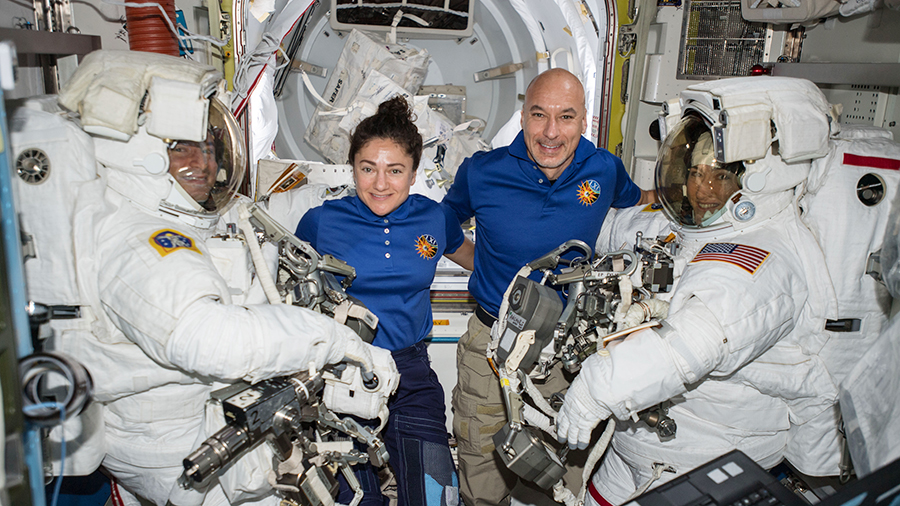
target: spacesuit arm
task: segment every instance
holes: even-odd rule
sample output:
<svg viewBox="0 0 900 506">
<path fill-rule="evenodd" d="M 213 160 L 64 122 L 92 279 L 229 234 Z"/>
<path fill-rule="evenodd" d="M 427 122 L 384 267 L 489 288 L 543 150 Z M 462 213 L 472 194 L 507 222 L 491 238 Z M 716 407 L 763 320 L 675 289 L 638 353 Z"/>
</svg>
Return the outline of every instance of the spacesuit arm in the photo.
<svg viewBox="0 0 900 506">
<path fill-rule="evenodd" d="M 570 446 L 587 447 L 592 429 L 603 419 L 610 414 L 621 420 L 630 418 L 640 411 L 686 391 L 688 385 L 698 380 L 714 369 L 720 361 L 723 331 L 714 315 L 699 299 L 690 298 L 677 314 L 671 316 L 662 330 L 645 330 L 634 334 L 624 341 L 613 345 L 590 357 L 583 363 L 581 371 L 568 390 L 557 420 L 559 441 L 568 441 Z"/>
<path fill-rule="evenodd" d="M 372 357 L 367 347 L 351 329 L 323 315 L 299 307 L 278 305 L 225 305 L 209 297 L 199 299 L 189 307 L 179 319 L 165 346 L 165 358 L 178 367 L 193 373 L 226 380 L 244 379 L 253 382 L 306 369 L 312 364 L 317 368 L 346 359 L 363 364 L 371 371 Z"/>
</svg>

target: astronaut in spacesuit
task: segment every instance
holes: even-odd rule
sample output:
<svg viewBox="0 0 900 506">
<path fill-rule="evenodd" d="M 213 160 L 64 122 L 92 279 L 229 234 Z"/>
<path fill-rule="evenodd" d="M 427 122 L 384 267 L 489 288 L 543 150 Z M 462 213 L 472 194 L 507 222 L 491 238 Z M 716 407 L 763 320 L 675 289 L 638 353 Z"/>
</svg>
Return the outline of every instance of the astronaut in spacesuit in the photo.
<svg viewBox="0 0 900 506">
<path fill-rule="evenodd" d="M 222 480 L 203 491 L 181 489 L 176 482 L 183 469 L 181 461 L 209 435 L 210 423 L 204 423 L 204 406 L 214 388 L 239 380 L 252 382 L 345 361 L 373 370 L 373 352 L 352 330 L 323 315 L 289 305 L 267 304 L 242 236 L 236 233 L 235 190 L 242 179 L 245 163 L 239 129 L 230 112 L 213 94 L 221 89 L 221 74 L 211 68 L 169 56 L 125 51 L 99 51 L 87 56 L 58 98 L 61 105 L 80 114 L 82 128 L 93 136 L 99 176 L 107 181 L 102 193 L 80 199 L 76 212 L 75 248 L 79 281 L 93 320 L 90 332 L 55 335 L 53 347 L 76 357 L 93 375 L 94 399 L 104 407 L 105 445 L 103 465 L 116 482 L 113 492 L 128 504 L 137 504 L 137 496 L 159 505 L 225 504 L 249 498 L 227 487 Z M 257 490 L 247 490 L 246 481 L 237 487 L 262 504 L 279 504 L 265 478 L 270 466 L 247 470 L 257 475 Z M 374 361 L 391 359 L 379 355 Z"/>
<path fill-rule="evenodd" d="M 833 310 L 833 292 L 827 277 L 812 269 L 825 263 L 814 236 L 799 218 L 797 200 L 813 159 L 826 155 L 832 126 L 830 107 L 818 89 L 808 81 L 782 78 L 738 78 L 695 85 L 681 94 L 682 118 L 666 137 L 657 166 L 657 190 L 663 210 L 682 240 L 677 257 L 684 267 L 673 291 L 668 315 L 660 328 L 639 331 L 590 357 L 568 391 L 557 419 L 557 436 L 572 447 L 585 447 L 595 424 L 613 415 L 619 422 L 610 447 L 589 488 L 588 504 L 622 504 L 632 495 L 669 480 L 737 447 L 766 468 L 788 459 L 807 475 L 837 474 L 838 454 L 832 412 L 838 391 L 817 352 L 827 315 Z M 635 416 L 639 411 L 666 401 L 678 428 L 674 437 L 663 440 Z M 819 446 L 799 448 L 796 441 L 810 441 L 796 434 L 821 436 Z"/>
</svg>

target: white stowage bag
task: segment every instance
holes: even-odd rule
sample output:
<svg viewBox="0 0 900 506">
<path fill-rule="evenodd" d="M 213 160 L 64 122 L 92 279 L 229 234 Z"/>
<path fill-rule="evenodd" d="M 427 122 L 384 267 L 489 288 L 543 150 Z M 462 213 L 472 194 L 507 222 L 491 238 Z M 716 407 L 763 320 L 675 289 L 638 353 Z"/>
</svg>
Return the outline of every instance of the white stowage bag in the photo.
<svg viewBox="0 0 900 506">
<path fill-rule="evenodd" d="M 338 129 L 343 117 L 343 109 L 351 105 L 371 71 L 378 71 L 413 96 L 424 82 L 430 57 L 426 50 L 406 45 L 377 42 L 364 33 L 354 29 L 347 38 L 345 45 L 322 95 L 331 106 L 327 107 L 323 104 L 318 105 L 304 135 L 306 142 L 319 150 L 328 159 L 335 163 L 346 163 L 346 152 L 341 153 L 341 136 L 346 144 L 346 134 Z"/>
<path fill-rule="evenodd" d="M 796 23 L 807 25 L 816 25 L 820 19 L 838 14 L 843 5 L 841 1 L 835 0 L 741 0 L 741 13 L 743 18 L 748 21 L 764 22 L 776 24 Z"/>
<path fill-rule="evenodd" d="M 476 152 L 481 151 L 486 151 L 491 149 L 490 144 L 483 139 L 480 131 L 484 125 L 479 119 L 474 121 L 464 123 L 454 128 L 450 139 L 447 143 L 446 152 L 444 156 L 443 165 L 444 171 L 454 178 L 461 163 Z"/>
<path fill-rule="evenodd" d="M 320 206 L 327 200 L 339 199 L 354 194 L 355 188 L 346 185 L 334 186 L 310 182 L 302 186 L 283 192 L 270 194 L 267 211 L 271 217 L 289 230 L 294 231 L 305 213 L 312 208 Z"/>
<path fill-rule="evenodd" d="M 412 105 L 414 122 L 426 145 L 417 168 L 417 178 L 411 189 L 411 193 L 424 195 L 436 201 L 441 201 L 453 180 L 456 170 L 465 158 L 477 151 L 487 149 L 479 134 L 473 130 L 474 121 L 456 125 L 444 115 L 431 109 L 426 96 L 418 96 L 378 70 L 370 70 L 350 103 L 332 118 L 328 112 L 321 113 L 321 118 L 330 118 L 332 127 L 323 143 L 314 145 L 325 157 L 337 163 L 348 162 L 349 140 L 354 130 L 362 120 L 375 114 L 380 104 L 398 95 L 404 96 Z"/>
</svg>

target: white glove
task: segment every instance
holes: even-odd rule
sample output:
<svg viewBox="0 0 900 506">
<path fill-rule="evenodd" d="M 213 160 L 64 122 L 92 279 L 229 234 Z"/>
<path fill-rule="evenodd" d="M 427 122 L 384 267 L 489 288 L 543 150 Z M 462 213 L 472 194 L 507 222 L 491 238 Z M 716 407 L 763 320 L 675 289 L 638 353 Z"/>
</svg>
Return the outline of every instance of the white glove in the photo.
<svg viewBox="0 0 900 506">
<path fill-rule="evenodd" d="M 399 383 L 400 375 L 390 351 L 376 346 L 370 346 L 373 362 L 373 371 L 377 377 L 379 385 L 375 388 L 386 398 L 390 397 L 396 390 Z"/>
<path fill-rule="evenodd" d="M 352 362 L 358 364 L 368 371 L 373 371 L 374 365 L 372 354 L 373 345 L 365 344 L 353 330 L 348 327 L 341 325 L 340 329 L 337 333 L 335 341 L 330 348 L 325 363 L 330 364 L 341 362 Z"/>
<path fill-rule="evenodd" d="M 557 437 L 560 443 L 568 443 L 569 449 L 585 449 L 589 445 L 592 431 L 600 421 L 608 418 L 611 414 L 610 410 L 604 405 L 594 400 L 590 393 L 588 386 L 592 375 L 589 367 L 583 367 L 581 372 L 572 383 L 566 392 L 564 402 L 556 418 L 557 432 Z"/>
<path fill-rule="evenodd" d="M 360 369 L 354 365 L 348 365 L 339 379 L 333 373 L 325 373 L 324 378 L 326 383 L 323 395 L 323 401 L 327 408 L 337 413 L 354 415 L 364 419 L 374 419 L 378 417 L 380 412 L 396 389 L 399 382 L 399 374 L 390 352 L 382 348 L 367 345 L 370 349 L 374 364 L 370 371 L 374 372 L 378 380 L 377 386 L 371 390 L 365 387 Z"/>
</svg>

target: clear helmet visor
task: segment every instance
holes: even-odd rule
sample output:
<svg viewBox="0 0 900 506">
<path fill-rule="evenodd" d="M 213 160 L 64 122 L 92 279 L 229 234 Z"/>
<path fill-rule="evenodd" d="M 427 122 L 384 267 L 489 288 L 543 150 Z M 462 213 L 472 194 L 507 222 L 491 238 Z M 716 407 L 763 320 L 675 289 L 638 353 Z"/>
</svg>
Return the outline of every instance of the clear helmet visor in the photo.
<svg viewBox="0 0 900 506">
<path fill-rule="evenodd" d="M 742 162 L 726 164 L 716 160 L 711 131 L 707 122 L 697 115 L 688 115 L 679 122 L 667 136 L 661 148 L 656 167 L 656 190 L 664 211 L 671 221 L 688 229 L 700 229 L 716 223 L 725 211 L 727 200 L 741 188 L 740 177 L 745 170 Z"/>
<path fill-rule="evenodd" d="M 243 178 L 246 162 L 245 154 L 239 128 L 231 112 L 217 98 L 211 98 L 210 102 L 207 133 L 206 139 L 201 142 L 178 140 L 173 141 L 168 145 L 169 173 L 189 197 L 201 207 L 204 212 L 223 214 L 234 201 L 234 196 Z"/>
</svg>

